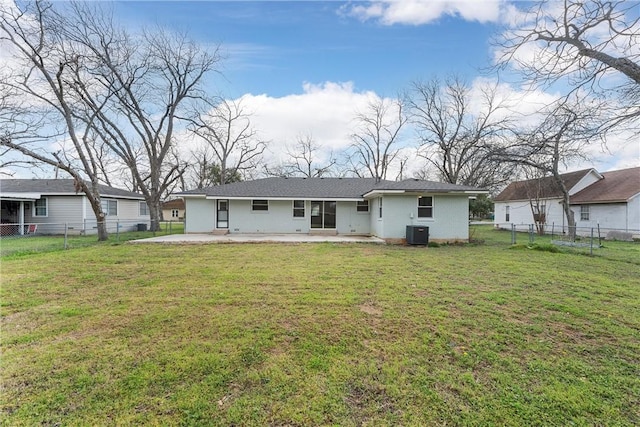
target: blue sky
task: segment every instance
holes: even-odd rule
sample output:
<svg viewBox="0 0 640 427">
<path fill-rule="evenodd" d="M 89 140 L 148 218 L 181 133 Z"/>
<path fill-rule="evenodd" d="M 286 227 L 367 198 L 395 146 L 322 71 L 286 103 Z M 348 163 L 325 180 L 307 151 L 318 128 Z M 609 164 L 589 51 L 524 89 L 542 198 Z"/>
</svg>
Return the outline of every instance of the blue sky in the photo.
<svg viewBox="0 0 640 427">
<path fill-rule="evenodd" d="M 310 136 L 322 147 L 318 157 L 320 162 L 347 149 L 352 141 L 351 136 L 356 130 L 355 114 L 364 111 L 372 99 L 395 97 L 409 89 L 412 82 L 455 74 L 468 81 L 477 100 L 484 85 L 493 85 L 497 80 L 496 74 L 488 71 L 495 53 L 491 41 L 505 26 L 522 21 L 522 10 L 533 3 L 515 0 L 387 0 L 365 1 L 116 1 L 113 6 L 117 23 L 133 30 L 160 26 L 172 31 L 184 32 L 205 47 L 220 47 L 223 58 L 208 87 L 210 94 L 241 102 L 245 111 L 251 113 L 251 122 L 260 139 L 269 143 L 263 162 L 272 165 L 287 161 L 287 153 L 301 136 Z M 565 165 L 564 171 L 593 166 L 602 171 L 640 165 L 640 143 L 634 142 L 628 134 L 609 139 L 605 151 L 599 141 L 589 145 L 589 159 Z M 510 102 L 526 120 L 533 121 L 535 111 L 561 94 L 551 89 L 525 91 L 520 87 L 515 73 L 500 75 L 499 95 Z M 409 125 L 400 140 L 404 156 L 410 159 L 408 175 L 423 170 L 425 163 L 415 155 L 420 141 Z M 197 143 L 184 132 L 178 145 L 185 158 L 189 159 Z M 546 6 L 552 9 L 563 5 L 558 1 L 552 1 Z M 525 57 L 536 51 L 534 47 L 521 52 Z M 479 111 L 480 105 L 471 105 L 471 111 Z"/>
<path fill-rule="evenodd" d="M 473 22 L 447 15 L 428 25 L 386 25 L 374 20 L 365 21 L 345 14 L 344 7 L 350 4 L 335 1 L 323 2 L 246 2 L 199 1 L 195 2 L 119 2 L 116 11 L 131 24 L 159 25 L 185 31 L 202 43 L 219 43 L 226 57 L 221 65 L 225 81 L 216 82 L 230 96 L 239 96 L 245 93 L 262 94 L 278 97 L 298 92 L 304 82 L 319 84 L 323 82 L 353 82 L 355 91 L 372 90 L 382 96 L 392 96 L 405 89 L 411 81 L 454 72 L 471 78 L 489 63 L 489 37 L 497 29 L 494 24 Z"/>
</svg>

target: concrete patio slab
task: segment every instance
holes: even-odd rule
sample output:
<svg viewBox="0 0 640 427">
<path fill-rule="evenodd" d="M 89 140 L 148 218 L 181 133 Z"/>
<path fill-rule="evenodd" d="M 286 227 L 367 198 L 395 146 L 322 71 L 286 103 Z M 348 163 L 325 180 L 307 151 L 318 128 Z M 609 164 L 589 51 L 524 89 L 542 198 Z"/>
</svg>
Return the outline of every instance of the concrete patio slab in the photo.
<svg viewBox="0 0 640 427">
<path fill-rule="evenodd" d="M 208 243 L 246 243 L 269 242 L 296 243 L 331 242 L 336 243 L 368 243 L 385 244 L 385 241 L 376 237 L 366 236 L 344 235 L 318 235 L 296 234 L 228 234 L 224 235 L 202 234 L 175 234 L 129 241 L 136 244 L 143 243 L 205 244 Z"/>
</svg>

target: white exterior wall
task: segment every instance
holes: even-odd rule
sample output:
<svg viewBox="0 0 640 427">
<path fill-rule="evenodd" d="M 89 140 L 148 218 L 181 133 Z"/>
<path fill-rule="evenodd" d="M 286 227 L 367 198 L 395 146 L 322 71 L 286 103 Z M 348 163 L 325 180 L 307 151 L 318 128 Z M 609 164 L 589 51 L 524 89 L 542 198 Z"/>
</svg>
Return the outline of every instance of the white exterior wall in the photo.
<svg viewBox="0 0 640 427">
<path fill-rule="evenodd" d="M 103 200 L 117 200 L 117 215 L 107 215 L 105 218 L 107 222 L 107 232 L 114 233 L 119 230 L 121 232 L 136 231 L 138 224 L 143 223 L 150 227 L 150 215 L 140 215 L 139 207 L 141 200 L 133 199 L 125 199 L 103 196 Z M 83 210 L 84 220 L 69 226 L 71 230 L 80 231 L 86 234 L 97 234 L 97 223 L 94 212 L 87 197 L 83 196 Z"/>
<path fill-rule="evenodd" d="M 569 191 L 569 195 L 573 195 L 587 187 L 592 184 L 598 181 L 602 178 L 597 175 L 595 171 L 592 170 L 573 186 Z"/>
<path fill-rule="evenodd" d="M 629 203 L 593 204 L 589 204 L 589 221 L 581 220 L 581 205 L 572 206 L 572 209 L 575 213 L 576 222 L 578 227 L 597 228 L 599 224 L 601 230 L 613 229 L 631 232 L 640 231 L 640 197 L 637 196 L 631 199 Z"/>
<path fill-rule="evenodd" d="M 251 200 L 229 200 L 229 232 L 234 233 L 308 233 L 312 231 L 310 214 L 311 204 L 310 200 L 305 200 L 305 217 L 293 218 L 293 200 L 269 200 L 269 211 L 251 211 Z M 355 201 L 337 201 L 336 208 L 336 231 L 340 234 L 370 234 L 369 215 L 365 213 L 357 213 Z"/>
<path fill-rule="evenodd" d="M 494 225 L 506 228 L 510 228 L 510 224 L 521 225 L 527 225 L 534 224 L 534 219 L 529 200 L 525 201 L 494 202 Z M 563 209 L 559 199 L 547 199 L 545 207 L 546 221 L 548 228 L 553 224 L 560 227 L 566 225 L 566 221 Z M 510 206 L 510 216 L 509 221 L 506 221 L 506 207 Z M 571 208 L 576 212 L 575 207 Z"/>
<path fill-rule="evenodd" d="M 185 209 L 186 213 L 185 228 L 185 233 L 211 233 L 215 228 L 215 201 L 202 198 L 193 198 L 185 197 Z"/>
<path fill-rule="evenodd" d="M 96 217 L 86 196 L 82 195 L 58 196 L 44 196 L 47 201 L 47 216 L 34 216 L 34 202 L 25 202 L 25 224 L 38 224 L 38 233 L 47 234 L 64 234 L 66 225 L 69 234 L 97 234 Z M 139 211 L 140 200 L 107 198 L 117 200 L 117 216 L 107 216 L 108 232 L 116 232 L 118 224 L 121 231 L 128 231 L 137 230 L 137 223 L 146 223 L 149 227 L 150 215 L 140 216 Z"/>
<path fill-rule="evenodd" d="M 43 196 L 47 201 L 47 216 L 33 216 L 35 211 L 34 202 L 25 202 L 24 219 L 25 223 L 29 223 L 38 224 L 38 233 L 49 234 L 64 234 L 64 224 L 67 223 L 71 228 L 73 224 L 82 224 L 82 196 Z"/>
<path fill-rule="evenodd" d="M 379 218 L 379 205 L 380 197 L 369 199 L 370 211 L 370 229 L 372 235 L 380 237 L 384 235 L 384 224 L 383 219 Z M 383 218 L 385 213 L 385 205 L 383 200 Z"/>
<path fill-rule="evenodd" d="M 628 200 L 627 206 L 628 216 L 627 214 L 628 222 L 628 228 L 631 232 L 631 230 L 638 231 L 638 234 L 640 234 L 640 193 Z"/>
<path fill-rule="evenodd" d="M 469 199 L 467 195 L 433 195 L 433 218 L 418 218 L 418 195 L 385 195 L 383 199 L 383 220 L 384 226 L 383 233 L 377 237 L 392 239 L 406 238 L 406 225 L 417 225 L 429 227 L 429 240 L 469 240 L 469 224 L 468 220 L 469 204 Z"/>
</svg>

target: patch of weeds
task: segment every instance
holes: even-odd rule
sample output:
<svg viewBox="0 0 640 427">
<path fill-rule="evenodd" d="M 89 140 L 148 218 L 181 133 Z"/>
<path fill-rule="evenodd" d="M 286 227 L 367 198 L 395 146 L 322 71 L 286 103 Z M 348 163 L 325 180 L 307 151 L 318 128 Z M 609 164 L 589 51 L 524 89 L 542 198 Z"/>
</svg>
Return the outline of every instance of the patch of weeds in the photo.
<svg viewBox="0 0 640 427">
<path fill-rule="evenodd" d="M 441 246 L 441 244 L 437 242 L 428 242 L 428 245 L 426 246 L 433 248 L 437 248 Z"/>
<path fill-rule="evenodd" d="M 531 245 L 527 248 L 539 251 L 555 253 L 559 253 L 562 252 L 558 247 L 552 244 L 544 243 L 535 243 Z"/>
<path fill-rule="evenodd" d="M 509 246 L 509 249 L 516 250 L 525 250 L 525 249 L 545 252 L 558 253 L 562 253 L 562 251 L 556 246 L 552 244 L 544 243 L 535 243 L 531 244 L 516 244 Z"/>
</svg>

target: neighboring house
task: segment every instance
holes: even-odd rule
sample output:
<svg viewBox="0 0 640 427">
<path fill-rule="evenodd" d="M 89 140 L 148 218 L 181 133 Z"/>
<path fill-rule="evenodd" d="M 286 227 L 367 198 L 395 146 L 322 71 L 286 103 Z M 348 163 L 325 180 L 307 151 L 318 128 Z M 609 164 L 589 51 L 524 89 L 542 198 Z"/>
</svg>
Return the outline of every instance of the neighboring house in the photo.
<svg viewBox="0 0 640 427">
<path fill-rule="evenodd" d="M 162 217 L 164 221 L 183 221 L 185 214 L 185 204 L 184 200 L 179 198 L 167 201 L 162 203 Z"/>
<path fill-rule="evenodd" d="M 96 218 L 87 197 L 81 192 L 77 192 L 72 179 L 1 179 L 0 184 L 0 193 L 2 234 L 23 234 L 34 229 L 43 234 L 62 234 L 66 225 L 68 232 L 74 233 L 93 234 L 97 233 Z M 138 224 L 148 225 L 150 221 L 149 211 L 143 196 L 135 193 L 102 185 L 99 186 L 101 201 L 110 232 L 115 231 L 119 225 L 119 231 L 129 231 L 139 228 Z M 37 227 L 27 227 L 31 224 Z"/>
<path fill-rule="evenodd" d="M 611 229 L 640 234 L 640 167 L 601 173 L 592 168 L 560 175 L 570 195 L 570 206 L 574 213 L 577 227 L 600 227 L 602 231 Z M 508 227 L 512 224 L 534 224 L 534 213 L 546 226 L 546 231 L 550 232 L 552 224 L 555 230 L 566 230 L 567 223 L 561 203 L 562 193 L 551 176 L 540 179 L 513 182 L 494 199 L 495 211 L 494 223 L 498 227 Z"/>
<path fill-rule="evenodd" d="M 236 233 L 315 233 L 371 235 L 391 241 L 402 241 L 406 236 L 406 225 L 429 226 L 429 240 L 442 241 L 466 241 L 469 237 L 468 217 L 469 207 L 469 197 L 487 192 L 473 187 L 410 179 L 398 182 L 361 178 L 267 178 L 258 180 L 228 184 L 179 193 L 185 199 L 187 215 L 184 231 L 191 233 L 227 232 Z"/>
</svg>

